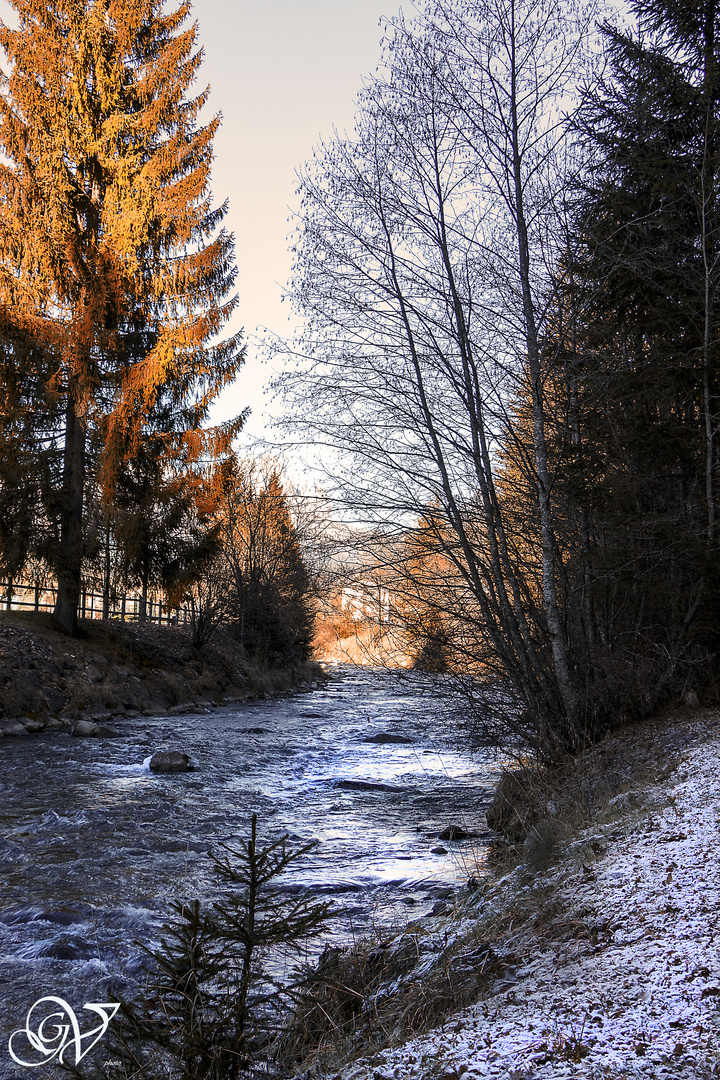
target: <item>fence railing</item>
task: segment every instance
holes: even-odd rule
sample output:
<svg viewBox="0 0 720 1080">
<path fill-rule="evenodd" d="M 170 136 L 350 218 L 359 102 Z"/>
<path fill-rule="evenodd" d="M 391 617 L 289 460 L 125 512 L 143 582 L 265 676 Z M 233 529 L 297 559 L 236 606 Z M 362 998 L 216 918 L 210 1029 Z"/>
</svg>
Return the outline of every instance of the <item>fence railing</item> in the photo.
<svg viewBox="0 0 720 1080">
<path fill-rule="evenodd" d="M 113 594 L 106 600 L 105 594 L 83 588 L 78 607 L 78 617 L 82 619 L 103 619 L 107 604 L 107 617 L 124 621 L 139 621 L 143 598 L 130 594 L 119 596 Z M 0 610 L 20 610 L 49 611 L 54 610 L 58 588 L 36 581 L 32 583 L 0 580 Z M 147 597 L 145 621 L 163 625 L 187 625 L 191 620 L 190 608 L 185 605 L 168 610 L 162 599 Z"/>
</svg>

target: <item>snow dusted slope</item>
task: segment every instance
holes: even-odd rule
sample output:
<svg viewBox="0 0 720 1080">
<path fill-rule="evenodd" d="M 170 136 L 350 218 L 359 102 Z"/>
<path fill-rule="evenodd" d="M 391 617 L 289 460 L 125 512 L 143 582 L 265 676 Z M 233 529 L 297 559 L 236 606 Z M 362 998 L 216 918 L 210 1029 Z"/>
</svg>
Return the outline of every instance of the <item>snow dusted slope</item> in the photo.
<svg viewBox="0 0 720 1080">
<path fill-rule="evenodd" d="M 441 1029 L 347 1067 L 335 1076 L 350 1080 L 452 1080 L 495 1077 L 505 1080 L 558 1080 L 562 1077 L 603 1078 L 640 1077 L 691 1080 L 720 1076 L 720 738 L 716 732 L 710 741 L 685 752 L 681 766 L 669 780 L 645 791 L 643 805 L 608 826 L 595 826 L 575 842 L 576 859 L 571 857 L 547 875 L 558 908 L 566 908 L 585 932 L 555 940 L 536 933 L 512 944 L 517 968 L 510 967 L 481 1002 L 451 1017 Z M 529 871 L 521 866 L 512 876 L 520 893 Z M 583 863 L 583 851 L 593 851 L 601 857 Z"/>
</svg>

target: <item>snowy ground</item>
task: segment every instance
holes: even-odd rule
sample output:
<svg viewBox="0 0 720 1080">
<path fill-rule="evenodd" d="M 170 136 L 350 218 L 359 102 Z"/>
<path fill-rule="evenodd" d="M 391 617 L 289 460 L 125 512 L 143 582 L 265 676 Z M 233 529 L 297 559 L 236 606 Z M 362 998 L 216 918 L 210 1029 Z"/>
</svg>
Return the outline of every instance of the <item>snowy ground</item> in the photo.
<svg viewBox="0 0 720 1080">
<path fill-rule="evenodd" d="M 507 949 L 515 960 L 480 1003 L 457 1014 L 432 1033 L 348 1066 L 333 1076 L 347 1080 L 450 1080 L 490 1077 L 506 1080 L 558 1080 L 562 1077 L 602 1078 L 641 1077 L 692 1080 L 720 1076 L 720 736 L 716 733 L 708 742 L 687 751 L 679 768 L 665 782 L 643 791 L 640 808 L 632 796 L 617 800 L 619 816 L 611 823 L 594 827 L 575 841 L 575 854 L 547 873 L 544 884 L 552 884 L 556 910 L 563 909 L 570 931 L 560 937 L 519 934 Z M 517 890 L 537 888 L 538 878 L 521 866 L 503 886 Z M 586 862 L 583 852 L 595 852 Z"/>
</svg>

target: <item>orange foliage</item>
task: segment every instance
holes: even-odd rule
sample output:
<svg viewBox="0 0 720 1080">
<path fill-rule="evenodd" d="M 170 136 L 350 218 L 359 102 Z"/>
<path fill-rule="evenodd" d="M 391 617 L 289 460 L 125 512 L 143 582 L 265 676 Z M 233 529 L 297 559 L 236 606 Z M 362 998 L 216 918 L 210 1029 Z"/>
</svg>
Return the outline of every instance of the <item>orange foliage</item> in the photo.
<svg viewBox="0 0 720 1080">
<path fill-rule="evenodd" d="M 0 316 L 6 351 L 22 338 L 42 353 L 47 371 L 41 391 L 60 397 L 65 418 L 63 485 L 59 497 L 62 558 L 78 570 L 77 533 L 83 505 L 83 478 L 91 467 L 109 499 L 122 466 L 138 454 L 161 401 L 164 417 L 170 416 L 166 451 L 182 463 L 227 454 L 241 420 L 208 433 L 201 430 L 212 401 L 234 377 L 243 359 L 239 336 L 212 343 L 234 310 L 234 240 L 221 228 L 227 206 L 214 207 L 210 186 L 212 143 L 220 118 L 198 123 L 208 90 L 189 95 L 201 61 L 196 24 L 185 25 L 191 9 L 189 1 L 166 13 L 160 0 L 9 0 L 17 16 L 16 28 L 0 23 L 0 45 L 6 54 L 8 74 L 0 99 Z M 89 441 L 98 452 L 91 462 Z"/>
</svg>

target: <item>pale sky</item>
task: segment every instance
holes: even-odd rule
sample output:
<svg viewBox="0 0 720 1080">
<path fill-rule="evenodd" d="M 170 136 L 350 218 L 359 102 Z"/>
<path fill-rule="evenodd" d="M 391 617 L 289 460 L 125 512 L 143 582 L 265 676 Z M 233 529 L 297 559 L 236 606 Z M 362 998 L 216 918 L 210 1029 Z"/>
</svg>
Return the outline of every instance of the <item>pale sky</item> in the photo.
<svg viewBox="0 0 720 1080">
<path fill-rule="evenodd" d="M 248 338 L 262 325 L 283 336 L 290 331 L 288 304 L 279 301 L 291 267 L 287 246 L 289 208 L 295 205 L 295 170 L 312 156 L 312 149 L 321 137 L 329 137 L 334 127 L 352 130 L 355 97 L 364 76 L 375 69 L 380 59 L 381 17 L 396 14 L 399 0 L 195 0 L 195 12 L 206 54 L 200 82 L 211 84 L 211 110 L 223 112 L 223 124 L 215 142 L 213 190 L 218 201 L 230 198 L 228 226 L 235 234 L 240 306 L 233 328 L 244 326 Z M 253 415 L 242 443 L 263 432 L 263 410 L 268 406 L 261 389 L 271 374 L 248 343 L 247 361 L 234 388 L 226 393 L 213 419 L 224 419 L 250 404 Z"/>
</svg>

